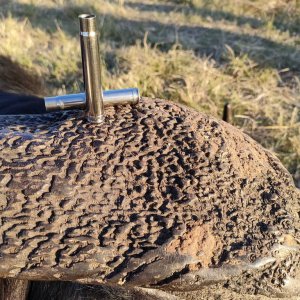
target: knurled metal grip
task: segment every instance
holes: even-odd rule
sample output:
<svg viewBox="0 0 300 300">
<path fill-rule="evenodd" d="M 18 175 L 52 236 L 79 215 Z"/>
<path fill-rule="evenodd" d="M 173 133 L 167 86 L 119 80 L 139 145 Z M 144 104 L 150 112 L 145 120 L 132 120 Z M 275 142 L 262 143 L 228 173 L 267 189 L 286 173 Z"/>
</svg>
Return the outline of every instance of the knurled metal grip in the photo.
<svg viewBox="0 0 300 300">
<path fill-rule="evenodd" d="M 101 80 L 101 64 L 99 47 L 98 34 L 96 28 L 96 16 L 92 14 L 83 14 L 79 15 L 80 29 L 80 38 L 82 61 L 84 82 L 86 98 L 86 115 L 88 120 L 95 123 L 100 123 L 104 121 L 104 108 L 102 87 Z"/>
</svg>

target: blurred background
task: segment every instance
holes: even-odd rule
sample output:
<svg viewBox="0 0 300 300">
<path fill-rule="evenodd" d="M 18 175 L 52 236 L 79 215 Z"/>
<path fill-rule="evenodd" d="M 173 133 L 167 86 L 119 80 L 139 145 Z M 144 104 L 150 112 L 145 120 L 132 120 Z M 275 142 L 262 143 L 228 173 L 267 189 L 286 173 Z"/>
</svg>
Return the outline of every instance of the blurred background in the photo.
<svg viewBox="0 0 300 300">
<path fill-rule="evenodd" d="M 98 17 L 98 28 L 101 34 L 101 48 L 103 64 L 104 89 L 139 87 L 143 96 L 166 98 L 185 104 L 195 109 L 221 118 L 224 104 L 229 101 L 235 111 L 234 124 L 277 155 L 294 177 L 296 183 L 300 188 L 300 0 L 289 0 L 153 0 L 41 0 L 37 1 L 25 0 L 0 0 L 0 90 L 13 91 L 46 96 L 83 91 L 83 87 L 78 32 L 78 15 L 82 13 L 95 13 Z"/>
</svg>

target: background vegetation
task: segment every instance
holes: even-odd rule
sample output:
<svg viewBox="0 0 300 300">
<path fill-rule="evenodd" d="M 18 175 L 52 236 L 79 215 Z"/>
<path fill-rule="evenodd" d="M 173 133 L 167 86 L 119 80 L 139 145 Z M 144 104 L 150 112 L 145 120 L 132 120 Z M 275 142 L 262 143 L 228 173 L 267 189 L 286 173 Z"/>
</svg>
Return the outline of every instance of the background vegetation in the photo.
<svg viewBox="0 0 300 300">
<path fill-rule="evenodd" d="M 275 152 L 293 175 L 296 182 L 300 185 L 300 31 L 300 0 L 176 0 L 170 1 L 124 0 L 41 0 L 37 1 L 23 0 L 2 0 L 0 8 L 0 54 L 7 56 L 38 75 L 45 80 L 44 95 L 75 92 L 82 90 L 82 82 L 80 52 L 78 40 L 78 23 L 77 16 L 82 13 L 92 12 L 98 15 L 98 27 L 101 32 L 101 49 L 103 56 L 103 71 L 105 88 L 121 88 L 138 86 L 144 96 L 167 98 L 186 104 L 198 110 L 220 117 L 225 102 L 231 102 L 235 112 L 235 125 L 241 128 L 265 147 Z"/>
</svg>

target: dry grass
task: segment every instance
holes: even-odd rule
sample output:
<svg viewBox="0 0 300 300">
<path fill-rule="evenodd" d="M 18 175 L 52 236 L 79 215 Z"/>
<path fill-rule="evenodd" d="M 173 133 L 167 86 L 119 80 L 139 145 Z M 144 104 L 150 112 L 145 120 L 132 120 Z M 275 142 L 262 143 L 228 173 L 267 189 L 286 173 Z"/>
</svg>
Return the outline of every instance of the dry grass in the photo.
<svg viewBox="0 0 300 300">
<path fill-rule="evenodd" d="M 243 129 L 264 146 L 277 154 L 293 175 L 296 181 L 300 182 L 300 38 L 300 1 L 276 0 L 269 1 L 257 0 L 176 0 L 170 1 L 140 0 L 116 1 L 94 0 L 89 1 L 73 0 L 43 0 L 39 1 L 17 0 L 4 2 L 0 9 L 0 54 L 6 55 L 46 79 L 47 94 L 74 92 L 82 89 L 80 54 L 77 34 L 78 30 L 77 15 L 84 12 L 95 12 L 99 17 L 99 27 L 102 35 L 103 71 L 106 88 L 116 88 L 138 86 L 144 95 L 168 98 L 188 105 L 198 110 L 204 111 L 216 116 L 221 116 L 224 103 L 231 102 L 236 114 L 235 125 Z"/>
</svg>

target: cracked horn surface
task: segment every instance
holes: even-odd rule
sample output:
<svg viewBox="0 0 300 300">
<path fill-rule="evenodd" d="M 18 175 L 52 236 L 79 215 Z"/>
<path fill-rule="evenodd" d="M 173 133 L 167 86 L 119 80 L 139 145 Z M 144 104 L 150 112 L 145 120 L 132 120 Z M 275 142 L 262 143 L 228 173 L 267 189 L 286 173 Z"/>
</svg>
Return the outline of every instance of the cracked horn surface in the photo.
<svg viewBox="0 0 300 300">
<path fill-rule="evenodd" d="M 291 291 L 299 282 L 299 191 L 294 187 L 291 177 L 275 157 L 237 129 L 228 124 L 179 105 L 162 100 L 144 98 L 138 106 L 107 107 L 105 124 L 97 125 L 87 123 L 73 112 L 55 113 L 42 116 L 0 116 L 0 276 L 40 280 L 76 280 L 80 282 L 122 284 L 186 290 L 214 282 L 226 281 L 235 276 L 247 281 L 245 274 L 257 274 L 254 290 L 264 289 L 263 273 L 268 273 L 275 290 L 281 292 L 287 286 Z M 237 282 L 235 290 L 241 285 Z"/>
</svg>

